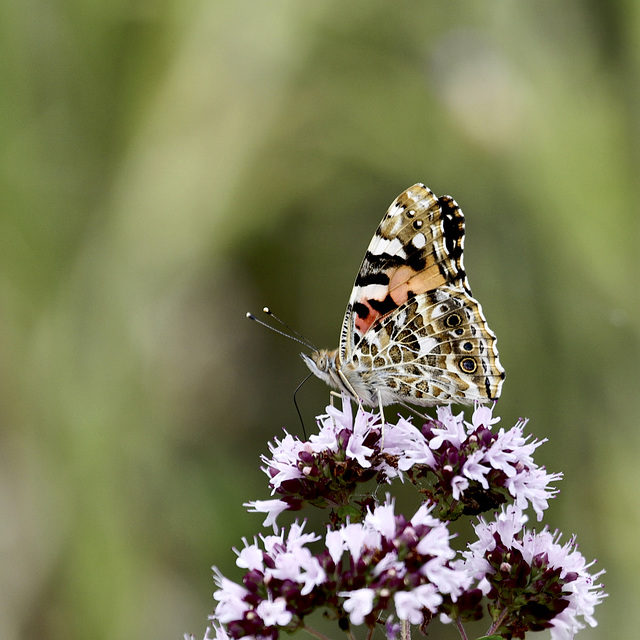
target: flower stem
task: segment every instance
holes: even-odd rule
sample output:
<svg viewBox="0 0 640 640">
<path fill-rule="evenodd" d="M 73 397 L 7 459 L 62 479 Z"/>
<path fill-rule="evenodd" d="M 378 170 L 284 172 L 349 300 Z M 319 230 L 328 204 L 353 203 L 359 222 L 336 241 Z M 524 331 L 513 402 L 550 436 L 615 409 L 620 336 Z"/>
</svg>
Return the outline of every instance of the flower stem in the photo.
<svg viewBox="0 0 640 640">
<path fill-rule="evenodd" d="M 401 620 L 401 640 L 411 640 L 410 624 L 408 620 Z"/>
<path fill-rule="evenodd" d="M 329 637 L 314 629 L 305 624 L 304 624 L 302 628 L 310 634 L 319 640 L 331 640 Z"/>
<path fill-rule="evenodd" d="M 462 639 L 463 640 L 468 640 L 468 638 L 465 630 L 460 619 L 456 618 L 454 622 L 457 629 Z"/>
<path fill-rule="evenodd" d="M 504 621 L 507 616 L 509 608 L 505 607 L 500 615 L 497 620 L 495 620 L 485 635 L 492 635 L 501 625 Z"/>
</svg>

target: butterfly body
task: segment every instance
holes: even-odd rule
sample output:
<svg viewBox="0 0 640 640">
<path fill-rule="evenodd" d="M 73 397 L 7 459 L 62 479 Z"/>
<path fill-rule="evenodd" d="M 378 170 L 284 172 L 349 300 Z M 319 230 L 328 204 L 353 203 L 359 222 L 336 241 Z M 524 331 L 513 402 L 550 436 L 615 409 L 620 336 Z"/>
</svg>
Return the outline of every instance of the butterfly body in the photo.
<svg viewBox="0 0 640 640">
<path fill-rule="evenodd" d="M 387 212 L 370 243 L 357 276 L 342 325 L 339 348 L 333 351 L 321 350 L 302 357 L 312 372 L 333 387 L 370 406 L 404 403 L 427 406 L 436 404 L 486 402 L 499 396 L 505 373 L 499 362 L 495 336 L 488 326 L 479 304 L 472 296 L 463 266 L 464 217 L 456 202 L 448 196 L 438 198 L 424 185 L 416 184 L 398 196 Z"/>
</svg>

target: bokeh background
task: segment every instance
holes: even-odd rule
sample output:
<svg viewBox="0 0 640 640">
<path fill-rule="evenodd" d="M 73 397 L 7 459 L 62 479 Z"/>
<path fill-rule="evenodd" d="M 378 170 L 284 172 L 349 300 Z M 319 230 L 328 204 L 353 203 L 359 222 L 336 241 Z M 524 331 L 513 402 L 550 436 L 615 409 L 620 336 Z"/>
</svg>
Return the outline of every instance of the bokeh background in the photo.
<svg viewBox="0 0 640 640">
<path fill-rule="evenodd" d="M 202 636 L 212 604 L 211 564 L 238 579 L 231 547 L 258 531 L 262 517 L 246 513 L 241 502 L 269 497 L 258 459 L 270 437 L 299 428 L 291 394 L 306 372 L 295 345 L 243 318 L 267 305 L 320 346 L 334 347 L 356 269 L 377 223 L 395 196 L 417 180 L 456 198 L 467 217 L 466 264 L 472 287 L 497 335 L 507 378 L 498 410 L 506 427 L 525 415 L 536 438 L 549 438 L 536 457 L 552 471 L 565 471 L 561 494 L 548 513 L 549 526 L 578 534 L 581 551 L 605 568 L 609 598 L 597 611 L 600 627 L 580 633 L 583 639 L 635 637 L 640 626 L 639 365 L 640 3 L 599 0 L 364 1 L 135 0 L 1 0 L 0 13 L 0 637 L 62 639 L 181 638 L 184 631 Z M 298 397 L 308 426 L 328 401 L 327 389 L 315 379 L 304 386 Z M 432 626 L 434 639 L 456 637 L 454 629 Z"/>
</svg>

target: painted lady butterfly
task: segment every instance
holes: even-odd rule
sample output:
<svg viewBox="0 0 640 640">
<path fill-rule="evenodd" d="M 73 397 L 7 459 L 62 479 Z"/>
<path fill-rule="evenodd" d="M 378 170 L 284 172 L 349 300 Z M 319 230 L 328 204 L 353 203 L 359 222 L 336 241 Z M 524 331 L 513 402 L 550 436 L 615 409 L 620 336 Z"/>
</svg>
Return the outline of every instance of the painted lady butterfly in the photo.
<svg viewBox="0 0 640 640">
<path fill-rule="evenodd" d="M 404 403 L 426 406 L 438 404 L 484 402 L 498 398 L 505 375 L 499 362 L 495 336 L 488 326 L 479 304 L 472 296 L 463 266 L 464 216 L 456 202 L 449 196 L 437 197 L 424 185 L 416 184 L 402 193 L 391 205 L 371 241 L 355 281 L 342 325 L 339 348 L 333 351 L 321 350 L 302 356 L 310 371 L 331 386 L 370 406 Z"/>
</svg>

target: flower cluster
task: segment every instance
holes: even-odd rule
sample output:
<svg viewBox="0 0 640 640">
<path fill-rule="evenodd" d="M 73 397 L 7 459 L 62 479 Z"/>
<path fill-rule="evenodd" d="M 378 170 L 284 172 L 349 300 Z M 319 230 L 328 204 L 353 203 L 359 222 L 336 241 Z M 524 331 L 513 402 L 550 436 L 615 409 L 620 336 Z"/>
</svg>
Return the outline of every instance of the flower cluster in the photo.
<svg viewBox="0 0 640 640">
<path fill-rule="evenodd" d="M 428 420 L 420 431 L 411 421 L 401 418 L 395 424 L 386 422 L 381 430 L 379 415 L 359 408 L 354 419 L 350 402 L 344 398 L 342 411 L 330 406 L 318 420 L 319 432 L 305 443 L 288 434 L 274 445 L 270 445 L 271 457 L 262 457 L 272 490 L 279 498 L 247 504 L 253 511 L 268 513 L 265 526 L 274 525 L 279 514 L 286 510 L 299 510 L 304 504 L 337 508 L 337 521 L 363 513 L 368 502 L 359 511 L 349 502 L 359 484 L 375 478 L 378 483 L 387 482 L 405 473 L 415 482 L 423 478 L 431 481 L 431 488 L 422 491 L 428 501 L 438 507 L 438 516 L 444 520 L 453 520 L 463 515 L 474 515 L 499 507 L 511 498 L 524 510 L 530 503 L 540 520 L 549 500 L 557 492 L 550 485 L 561 478 L 561 474 L 549 474 L 534 462 L 532 454 L 542 443 L 522 434 L 527 421 L 521 420 L 512 429 L 492 432 L 491 427 L 500 419 L 492 417 L 492 409 L 482 406 L 475 407 L 471 423 L 464 422 L 463 414 L 454 415 L 449 406 L 437 408 L 438 420 Z"/>
<path fill-rule="evenodd" d="M 347 516 L 358 516 L 361 512 L 348 505 L 358 486 L 375 478 L 378 483 L 386 482 L 398 475 L 398 470 L 388 463 L 382 454 L 383 438 L 379 414 L 365 411 L 360 406 L 354 419 L 350 402 L 344 399 L 342 411 L 330 405 L 326 414 L 317 418 L 319 430 L 318 435 L 311 435 L 308 441 L 303 441 L 285 432 L 284 438 L 269 445 L 271 457 L 262 456 L 263 470 L 268 476 L 272 493 L 279 495 L 277 499 L 247 503 L 252 511 L 268 513 L 265 526 L 274 524 L 278 515 L 284 510 L 297 511 L 305 504 L 323 508 L 329 507 L 336 509 L 338 521 L 344 521 Z"/>
<path fill-rule="evenodd" d="M 283 530 L 278 535 L 261 536 L 261 544 L 256 540 L 238 552 L 237 565 L 247 570 L 242 586 L 227 580 L 215 569 L 218 590 L 213 594 L 217 602 L 215 619 L 226 625 L 226 633 L 233 638 L 251 637 L 276 639 L 280 629 L 293 630 L 302 626 L 304 617 L 319 607 L 326 607 L 340 620 L 349 620 L 352 625 L 374 626 L 381 613 L 393 609 L 397 618 L 418 625 L 437 612 L 445 597 L 454 602 L 471 584 L 473 577 L 464 567 L 456 568 L 451 563 L 455 554 L 449 543 L 450 534 L 445 524 L 430 515 L 428 506 L 423 505 L 409 521 L 394 512 L 394 502 L 387 495 L 387 501 L 368 512 L 362 523 L 349 523 L 327 531 L 321 552 L 313 555 L 308 546 L 319 540 L 319 536 L 304 533 L 303 525 L 293 524 L 286 536 Z"/>
<path fill-rule="evenodd" d="M 559 543 L 560 535 L 557 531 L 553 535 L 546 527 L 539 533 L 524 528 L 526 518 L 517 506 L 511 505 L 502 511 L 494 521 L 486 522 L 482 517 L 474 528 L 478 539 L 462 554 L 464 559 L 461 564 L 479 583 L 479 587 L 489 598 L 494 619 L 500 619 L 496 630 L 505 637 L 524 638 L 527 630 L 535 631 L 550 627 L 552 640 L 570 638 L 585 625 L 578 619 L 579 615 L 592 627 L 597 624 L 593 616 L 595 606 L 601 602 L 604 596 L 602 585 L 596 582 L 602 572 L 591 575 L 587 570 L 593 563 L 587 564 L 583 556 L 578 552 L 573 538 L 563 545 Z"/>
<path fill-rule="evenodd" d="M 549 474 L 534 462 L 532 454 L 544 441 L 536 441 L 522 434 L 527 421 L 521 420 L 509 430 L 500 429 L 496 434 L 490 428 L 500 420 L 492 416 L 492 409 L 485 406 L 476 406 L 471 423 L 464 422 L 462 413 L 453 415 L 450 406 L 437 408 L 438 420 L 429 420 L 420 431 L 411 423 L 402 419 L 388 431 L 386 438 L 386 452 L 398 457 L 398 469 L 409 473 L 413 479 L 426 478 L 431 481 L 431 490 L 425 491 L 428 501 L 438 505 L 440 517 L 449 521 L 464 515 L 475 515 L 496 508 L 511 498 L 524 510 L 530 504 L 540 520 L 550 498 L 558 492 L 549 485 L 560 479 L 562 474 Z"/>
<path fill-rule="evenodd" d="M 408 636 L 410 623 L 426 628 L 435 617 L 455 624 L 464 639 L 463 622 L 481 618 L 485 604 L 492 620 L 485 637 L 524 638 L 527 631 L 550 629 L 553 640 L 571 640 L 584 625 L 595 626 L 594 608 L 605 596 L 598 578 L 603 572 L 592 574 L 572 538 L 562 546 L 558 532 L 527 530 L 525 510 L 531 507 L 539 521 L 557 491 L 552 485 L 562 474 L 549 474 L 532 459 L 541 442 L 524 435 L 525 420 L 508 429 L 492 429 L 498 421 L 488 407 L 476 406 L 469 423 L 446 407 L 437 408 L 437 420 L 428 419 L 420 429 L 404 418 L 383 425 L 378 414 L 359 407 L 355 414 L 346 398 L 341 409 L 330 407 L 318 420 L 319 432 L 306 443 L 288 434 L 270 446 L 270 456 L 262 459 L 274 499 L 247 503 L 251 510 L 268 514 L 264 526 L 274 526 L 273 535 L 259 535 L 237 552 L 237 565 L 245 571 L 241 584 L 229 580 L 214 568 L 217 605 L 205 640 L 277 640 L 281 631 L 292 632 L 302 628 L 319 637 L 323 637 L 308 626 L 307 616 L 321 609 L 353 638 L 352 627 L 365 626 L 370 637 L 378 623 L 384 626 L 388 640 Z M 356 490 L 362 492 L 367 481 L 387 482 L 408 477 L 417 487 L 423 503 L 409 520 L 397 512 L 390 496 L 380 505 L 375 490 L 356 499 Z M 322 535 L 305 531 L 306 522 L 278 530 L 276 520 L 283 511 L 296 511 L 308 504 L 330 510 L 327 530 Z M 461 516 L 491 512 L 492 516 L 479 517 L 474 527 L 476 541 L 453 548 L 449 522 Z"/>
</svg>

